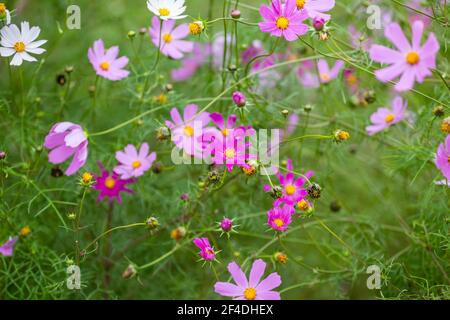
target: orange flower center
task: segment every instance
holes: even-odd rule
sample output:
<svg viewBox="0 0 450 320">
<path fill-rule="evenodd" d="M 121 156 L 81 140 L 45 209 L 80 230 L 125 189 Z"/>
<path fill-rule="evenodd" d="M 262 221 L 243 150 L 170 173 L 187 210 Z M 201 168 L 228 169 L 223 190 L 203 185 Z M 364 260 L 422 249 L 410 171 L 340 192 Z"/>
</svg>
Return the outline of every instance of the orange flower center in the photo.
<svg viewBox="0 0 450 320">
<path fill-rule="evenodd" d="M 190 126 L 185 126 L 184 129 L 184 134 L 187 136 L 192 137 L 194 134 L 194 129 Z"/>
<path fill-rule="evenodd" d="M 173 38 L 170 33 L 167 33 L 163 35 L 163 39 L 165 43 L 168 43 L 172 42 Z"/>
<path fill-rule="evenodd" d="M 20 53 L 25 51 L 25 46 L 24 42 L 17 42 L 16 44 L 15 42 L 14 48 L 16 52 Z"/>
<path fill-rule="evenodd" d="M 227 149 L 226 148 L 225 153 L 226 158 L 230 159 L 233 158 L 234 158 L 235 154 L 235 153 L 234 149 Z"/>
<path fill-rule="evenodd" d="M 109 62 L 105 61 L 100 64 L 100 68 L 104 71 L 108 71 L 110 67 L 110 66 Z"/>
<path fill-rule="evenodd" d="M 281 219 L 279 218 L 275 218 L 277 219 L 273 219 L 275 220 L 273 221 L 278 228 L 279 228 L 283 227 L 284 223 L 285 222 Z"/>
<path fill-rule="evenodd" d="M 307 211 L 309 209 L 309 205 L 307 201 L 303 199 L 301 200 L 297 203 L 297 205 L 299 209 L 299 210 L 303 211 Z"/>
<path fill-rule="evenodd" d="M 296 5 L 299 10 L 303 9 L 306 3 L 306 0 L 296 0 Z"/>
<path fill-rule="evenodd" d="M 389 123 L 393 122 L 395 118 L 393 114 L 388 114 L 385 118 L 385 122 L 388 123 Z"/>
<path fill-rule="evenodd" d="M 418 53 L 416 52 L 409 52 L 406 56 L 406 60 L 408 64 L 412 65 L 416 65 L 420 61 L 420 57 Z"/>
<path fill-rule="evenodd" d="M 141 168 L 141 161 L 137 160 L 136 160 L 132 162 L 132 167 L 135 169 L 139 168 L 140 166 Z"/>
<path fill-rule="evenodd" d="M 6 7 L 4 3 L 0 3 L 0 14 L 4 14 L 6 11 Z"/>
<path fill-rule="evenodd" d="M 285 190 L 286 194 L 291 195 L 293 195 L 296 191 L 296 190 L 295 186 L 291 185 L 287 185 L 285 188 Z"/>
<path fill-rule="evenodd" d="M 166 8 L 162 8 L 160 9 L 159 10 L 160 16 L 169 16 L 170 14 L 170 10 Z"/>
<path fill-rule="evenodd" d="M 91 182 L 93 178 L 92 174 L 88 173 L 90 172 L 86 172 L 82 174 L 82 179 L 83 183 L 87 184 Z"/>
<path fill-rule="evenodd" d="M 286 18 L 282 16 L 283 17 L 279 17 L 276 21 L 276 25 L 279 29 L 283 29 L 283 30 L 288 28 L 289 24 L 289 20 Z"/>
<path fill-rule="evenodd" d="M 253 288 L 248 288 L 244 290 L 244 297 L 248 300 L 254 300 L 256 297 L 256 290 Z"/>
<path fill-rule="evenodd" d="M 230 131 L 226 128 L 222 130 L 222 133 L 224 136 L 228 136 L 229 132 Z"/>
<path fill-rule="evenodd" d="M 115 187 L 116 183 L 116 182 L 113 178 L 109 177 L 105 180 L 105 187 L 109 189 L 113 189 Z"/>
<path fill-rule="evenodd" d="M 320 75 L 322 82 L 329 82 L 330 80 L 330 75 L 328 73 L 324 73 Z"/>
</svg>

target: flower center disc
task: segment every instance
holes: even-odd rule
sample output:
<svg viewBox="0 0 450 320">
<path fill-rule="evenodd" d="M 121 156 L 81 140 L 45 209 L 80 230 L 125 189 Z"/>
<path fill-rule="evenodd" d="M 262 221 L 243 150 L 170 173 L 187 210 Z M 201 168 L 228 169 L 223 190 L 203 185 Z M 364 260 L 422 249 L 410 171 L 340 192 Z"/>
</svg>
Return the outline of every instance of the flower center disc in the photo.
<svg viewBox="0 0 450 320">
<path fill-rule="evenodd" d="M 306 3 L 306 0 L 296 0 L 296 5 L 299 10 L 303 9 Z"/>
<path fill-rule="evenodd" d="M 163 8 L 159 9 L 159 12 L 161 16 L 169 16 L 170 14 L 170 10 L 166 8 Z"/>
<path fill-rule="evenodd" d="M 292 195 L 296 192 L 296 188 L 292 185 L 287 185 L 285 188 L 285 190 L 288 195 Z"/>
<path fill-rule="evenodd" d="M 276 25 L 279 29 L 283 29 L 283 30 L 288 28 L 289 24 L 289 20 L 287 18 L 283 17 L 279 17 L 276 21 Z"/>
<path fill-rule="evenodd" d="M 330 81 L 330 75 L 328 73 L 325 73 L 321 74 L 321 76 L 322 82 L 326 82 Z"/>
<path fill-rule="evenodd" d="M 165 43 L 169 43 L 172 42 L 173 38 L 170 33 L 166 33 L 165 35 L 164 33 L 163 39 Z"/>
<path fill-rule="evenodd" d="M 385 118 L 385 122 L 388 123 L 389 123 L 393 122 L 395 118 L 393 114 L 388 114 Z"/>
<path fill-rule="evenodd" d="M 413 65 L 415 65 L 419 63 L 420 59 L 420 57 L 417 52 L 409 52 L 406 56 L 406 60 L 408 64 Z"/>
<path fill-rule="evenodd" d="M 4 3 L 0 3 L 0 14 L 4 14 L 6 11 L 6 7 Z"/>
<path fill-rule="evenodd" d="M 24 42 L 17 42 L 16 44 L 15 42 L 14 48 L 16 52 L 20 53 L 25 51 L 25 46 Z"/>
<path fill-rule="evenodd" d="M 192 137 L 194 134 L 194 129 L 190 126 L 185 126 L 184 129 L 184 134 L 187 136 Z"/>
<path fill-rule="evenodd" d="M 309 209 L 309 205 L 308 202 L 303 199 L 302 200 L 297 203 L 299 204 L 297 204 L 299 209 L 303 211 L 305 211 Z"/>
<path fill-rule="evenodd" d="M 105 61 L 100 64 L 100 68 L 104 71 L 108 71 L 110 66 L 109 62 Z"/>
<path fill-rule="evenodd" d="M 229 132 L 230 131 L 226 128 L 222 130 L 222 133 L 224 136 L 228 136 Z"/>
<path fill-rule="evenodd" d="M 137 160 L 136 160 L 132 162 L 132 167 L 135 169 L 139 168 L 140 166 L 141 168 L 141 161 Z"/>
<path fill-rule="evenodd" d="M 284 224 L 283 220 L 279 218 L 275 219 L 274 220 L 275 225 L 279 228 L 281 228 Z"/>
<path fill-rule="evenodd" d="M 109 177 L 105 180 L 105 187 L 109 189 L 113 189 L 115 186 L 116 182 L 113 178 Z"/>
<path fill-rule="evenodd" d="M 254 300 L 256 297 L 256 290 L 253 288 L 248 288 L 244 290 L 244 297 L 248 300 Z"/>
<path fill-rule="evenodd" d="M 235 154 L 235 151 L 232 149 L 226 149 L 225 154 L 226 158 L 231 159 L 229 158 L 234 158 Z"/>
</svg>

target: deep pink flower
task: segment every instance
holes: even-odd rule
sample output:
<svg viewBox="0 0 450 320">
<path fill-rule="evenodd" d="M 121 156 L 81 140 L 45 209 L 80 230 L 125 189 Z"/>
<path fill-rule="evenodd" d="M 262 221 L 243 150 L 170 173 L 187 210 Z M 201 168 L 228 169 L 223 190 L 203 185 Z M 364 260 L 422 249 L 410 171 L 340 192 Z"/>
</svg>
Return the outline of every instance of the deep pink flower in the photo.
<svg viewBox="0 0 450 320">
<path fill-rule="evenodd" d="M 188 53 L 193 51 L 194 47 L 194 43 L 189 41 L 181 40 L 185 38 L 189 35 L 189 28 L 188 24 L 181 24 L 175 28 L 176 20 L 170 20 L 162 21 L 162 29 L 160 25 L 160 21 L 155 15 L 152 19 L 152 26 L 149 30 L 150 35 L 153 43 L 156 47 L 160 47 L 161 53 L 173 59 L 180 59 L 184 57 L 184 53 Z M 160 34 L 161 36 L 161 42 L 160 39 Z"/>
<path fill-rule="evenodd" d="M 447 179 L 447 184 L 450 180 L 450 135 L 447 135 L 445 142 L 440 144 L 437 151 L 435 158 L 435 163 L 438 169 L 442 172 L 443 176 Z"/>
<path fill-rule="evenodd" d="M 233 102 L 239 107 L 244 107 L 246 104 L 246 99 L 245 95 L 241 92 L 239 91 L 235 91 L 234 93 L 233 91 L 232 98 Z"/>
<path fill-rule="evenodd" d="M 14 247 L 19 238 L 17 237 L 10 238 L 12 237 L 10 237 L 5 243 L 0 246 L 0 254 L 6 257 L 12 256 L 13 255 Z"/>
<path fill-rule="evenodd" d="M 136 182 L 134 179 L 126 179 L 124 180 L 120 179 L 119 175 L 115 173 L 110 174 L 104 167 L 101 163 L 98 163 L 99 167 L 101 171 L 101 175 L 94 175 L 95 183 L 92 187 L 96 190 L 100 191 L 97 201 L 102 201 L 106 197 L 108 198 L 110 203 L 115 199 L 117 199 L 118 203 L 122 203 L 121 192 L 133 193 L 134 191 L 127 188 L 126 185 Z"/>
<path fill-rule="evenodd" d="M 156 160 L 156 155 L 155 151 L 149 154 L 149 147 L 147 143 L 143 143 L 140 148 L 139 153 L 135 146 L 130 144 L 125 147 L 124 151 L 120 151 L 116 152 L 116 158 L 120 164 L 114 168 L 114 172 L 120 175 L 122 179 L 129 179 L 129 178 L 142 176 L 146 171 L 150 169 L 152 164 Z"/>
<path fill-rule="evenodd" d="M 295 0 L 286 0 L 286 4 L 282 4 L 281 0 L 272 0 L 271 8 L 266 5 L 261 5 L 260 9 L 260 13 L 264 20 L 265 21 L 259 23 L 260 30 L 263 32 L 267 32 L 276 37 L 283 37 L 288 41 L 293 41 L 297 40 L 299 36 L 306 34 L 308 30 L 308 26 L 302 22 L 308 18 L 307 12 L 304 10 L 300 11 L 297 9 Z"/>
<path fill-rule="evenodd" d="M 292 160 L 288 158 L 287 163 L 287 172 L 285 176 L 280 173 L 277 174 L 280 184 L 282 188 L 282 197 L 274 201 L 274 206 L 278 206 L 284 203 L 287 205 L 292 206 L 302 199 L 304 199 L 307 195 L 307 191 L 303 187 L 307 180 L 303 177 L 296 178 L 293 172 Z M 312 171 L 308 171 L 303 175 L 308 179 L 313 176 L 314 172 Z M 272 191 L 271 185 L 264 185 L 264 191 L 268 192 Z"/>
<path fill-rule="evenodd" d="M 223 296 L 231 297 L 235 300 L 281 300 L 280 293 L 271 290 L 281 285 L 281 277 L 276 273 L 272 273 L 265 279 L 261 281 L 263 275 L 266 267 L 266 263 L 263 260 L 259 259 L 253 263 L 249 278 L 248 280 L 241 268 L 235 262 L 231 262 L 228 266 L 228 270 L 236 284 L 225 282 L 217 282 L 214 287 L 215 292 Z"/>
<path fill-rule="evenodd" d="M 216 258 L 216 254 L 214 250 L 210 244 L 208 238 L 204 237 L 205 238 L 197 238 L 193 239 L 193 243 L 201 250 L 199 254 L 205 261 L 212 261 Z"/>
<path fill-rule="evenodd" d="M 315 18 L 321 18 L 328 21 L 331 15 L 323 13 L 329 11 L 334 8 L 335 4 L 335 0 L 296 0 L 296 5 L 299 10 L 306 11 L 309 17 L 314 19 Z"/>
<path fill-rule="evenodd" d="M 210 149 L 213 156 L 211 159 L 214 164 L 219 165 L 225 164 L 225 165 L 230 173 L 235 165 L 240 167 L 249 169 L 251 166 L 247 164 L 247 160 L 258 158 L 255 154 L 250 154 L 248 149 L 250 148 L 251 144 L 242 139 L 246 134 L 245 129 L 240 128 L 234 129 L 226 136 L 216 138 L 211 145 L 212 149 L 209 148 L 204 151 L 210 152 Z"/>
<path fill-rule="evenodd" d="M 233 114 L 229 116 L 226 123 L 225 124 L 224 117 L 219 113 L 212 113 L 210 116 L 212 121 L 213 121 L 220 130 L 223 136 L 228 136 L 230 132 L 230 130 L 233 130 L 236 123 L 237 117 L 237 116 Z"/>
<path fill-rule="evenodd" d="M 185 107 L 183 117 L 182 119 L 179 112 L 175 107 L 170 111 L 172 121 L 165 121 L 166 125 L 171 129 L 172 142 L 179 148 L 184 150 L 189 155 L 199 157 L 201 158 L 203 153 L 202 137 L 205 132 L 203 130 L 210 120 L 210 114 L 206 112 L 197 115 L 198 106 L 194 104 L 190 104 Z"/>
<path fill-rule="evenodd" d="M 73 159 L 65 173 L 68 176 L 72 175 L 80 169 L 85 164 L 88 153 L 88 142 L 87 137 L 80 125 L 69 122 L 61 122 L 54 125 L 45 139 L 44 147 L 51 150 L 48 156 L 50 162 L 54 164 L 59 164 L 64 162 L 73 155 Z"/>
<path fill-rule="evenodd" d="M 424 26 L 421 21 L 416 21 L 412 26 L 412 44 L 409 43 L 400 26 L 396 23 L 389 24 L 385 29 L 385 36 L 396 46 L 397 50 L 391 49 L 387 47 L 379 45 L 373 45 L 370 50 L 370 56 L 372 60 L 385 64 L 390 64 L 390 67 L 375 71 L 376 78 L 384 83 L 390 81 L 401 75 L 400 79 L 394 88 L 398 91 L 407 91 L 413 88 L 415 81 L 422 83 L 426 77 L 432 75 L 431 70 L 436 67 L 436 56 L 440 47 L 434 33 L 430 33 L 427 40 L 422 47 L 421 42 Z"/>
<path fill-rule="evenodd" d="M 103 40 L 99 39 L 100 40 L 95 41 L 93 47 L 88 49 L 88 56 L 89 60 L 97 74 L 98 75 L 109 80 L 116 81 L 120 80 L 127 77 L 129 75 L 129 71 L 123 70 L 130 60 L 125 56 L 118 58 L 119 50 L 118 46 L 111 47 L 111 48 L 105 51 Z"/>
<path fill-rule="evenodd" d="M 385 108 L 383 107 L 378 109 L 375 113 L 371 115 L 370 119 L 373 124 L 369 126 L 365 129 L 369 135 L 374 135 L 374 134 L 386 129 L 395 124 L 401 121 L 405 118 L 405 113 L 407 108 L 407 104 L 406 100 L 403 104 L 403 100 L 400 96 L 396 96 L 392 102 L 392 109 Z"/>
<path fill-rule="evenodd" d="M 295 211 L 293 207 L 288 205 L 284 205 L 283 207 L 275 207 L 268 211 L 268 225 L 273 229 L 279 231 L 285 231 L 291 223 L 292 221 L 292 216 L 295 212 Z"/>
</svg>

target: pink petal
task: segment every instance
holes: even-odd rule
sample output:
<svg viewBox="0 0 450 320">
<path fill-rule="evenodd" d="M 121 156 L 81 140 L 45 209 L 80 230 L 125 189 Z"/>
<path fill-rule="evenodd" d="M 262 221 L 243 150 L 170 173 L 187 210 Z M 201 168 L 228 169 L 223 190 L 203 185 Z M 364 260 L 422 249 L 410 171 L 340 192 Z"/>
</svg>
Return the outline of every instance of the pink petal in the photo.
<svg viewBox="0 0 450 320">
<path fill-rule="evenodd" d="M 262 259 L 259 259 L 254 262 L 250 273 L 249 280 L 249 287 L 254 288 L 257 286 L 260 280 L 263 275 L 265 270 L 266 264 Z"/>
<path fill-rule="evenodd" d="M 223 296 L 235 297 L 243 295 L 242 294 L 245 289 L 241 288 L 240 287 L 230 283 L 222 282 L 217 282 L 214 287 L 214 291 L 219 294 Z"/>
<path fill-rule="evenodd" d="M 239 266 L 234 262 L 232 262 L 228 264 L 228 270 L 232 276 L 235 282 L 239 287 L 246 288 L 248 287 L 248 284 L 247 279 L 244 273 Z"/>
<path fill-rule="evenodd" d="M 274 272 L 276 273 L 272 273 L 265 279 L 255 288 L 257 292 L 259 291 L 263 292 L 265 291 L 269 291 L 281 285 L 281 278 L 278 273 Z"/>
</svg>

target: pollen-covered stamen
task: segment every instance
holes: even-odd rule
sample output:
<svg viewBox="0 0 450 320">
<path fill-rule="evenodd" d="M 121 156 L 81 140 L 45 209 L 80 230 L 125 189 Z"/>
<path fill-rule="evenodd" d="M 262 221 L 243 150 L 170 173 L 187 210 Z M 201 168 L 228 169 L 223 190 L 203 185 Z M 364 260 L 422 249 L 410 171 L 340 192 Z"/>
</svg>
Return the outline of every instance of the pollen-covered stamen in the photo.
<svg viewBox="0 0 450 320">
<path fill-rule="evenodd" d="M 116 183 L 115 179 L 114 179 L 110 177 L 108 177 L 105 181 L 105 187 L 109 189 L 113 189 L 115 187 Z"/>
<path fill-rule="evenodd" d="M 170 10 L 166 8 L 163 8 L 159 9 L 159 12 L 160 16 L 164 16 L 163 17 L 171 15 L 170 14 Z"/>
<path fill-rule="evenodd" d="M 298 9 L 299 10 L 303 9 L 307 1 L 308 0 L 296 0 L 296 5 Z"/>
<path fill-rule="evenodd" d="M 386 123 L 390 123 L 394 121 L 395 120 L 395 116 L 393 114 L 389 114 L 385 117 L 385 121 Z"/>
<path fill-rule="evenodd" d="M 300 200 L 297 204 L 297 205 L 299 209 L 299 210 L 303 211 L 307 211 L 310 207 L 309 203 L 305 200 L 304 199 Z"/>
<path fill-rule="evenodd" d="M 163 35 L 163 39 L 165 43 L 169 43 L 172 42 L 173 38 L 171 34 L 169 33 L 167 33 Z"/>
<path fill-rule="evenodd" d="M 256 295 L 256 290 L 253 288 L 248 288 L 244 290 L 244 295 L 245 299 L 249 300 L 253 300 L 255 299 L 257 294 Z"/>
<path fill-rule="evenodd" d="M 25 51 L 25 46 L 24 42 L 18 42 L 14 44 L 14 48 L 17 53 L 20 53 Z"/>
<path fill-rule="evenodd" d="M 6 11 L 6 5 L 4 3 L 0 3 L 0 14 L 4 14 Z"/>
<path fill-rule="evenodd" d="M 276 21 L 276 25 L 278 28 L 283 30 L 288 28 L 289 24 L 289 20 L 285 17 L 281 16 L 283 17 L 279 17 Z"/>
<path fill-rule="evenodd" d="M 327 73 L 323 73 L 320 75 L 322 82 L 329 82 L 330 80 L 330 75 Z"/>
<path fill-rule="evenodd" d="M 228 136 L 229 132 L 229 129 L 226 128 L 221 131 L 224 136 Z"/>
<path fill-rule="evenodd" d="M 286 194 L 291 195 L 293 195 L 296 191 L 296 187 L 292 185 L 287 185 L 285 188 L 285 190 Z"/>
<path fill-rule="evenodd" d="M 226 149 L 224 153 L 226 157 L 226 158 L 230 159 L 234 158 L 235 154 L 235 153 L 234 149 Z"/>
<path fill-rule="evenodd" d="M 275 218 L 277 219 L 273 219 L 275 220 L 273 221 L 278 228 L 279 228 L 283 227 L 284 223 L 285 222 L 281 219 L 279 218 Z"/>
<path fill-rule="evenodd" d="M 108 71 L 110 67 L 110 66 L 109 62 L 105 61 L 100 64 L 100 68 L 104 71 Z"/>
<path fill-rule="evenodd" d="M 137 160 L 136 160 L 132 162 L 132 167 L 135 169 L 137 169 L 141 167 L 141 161 Z"/>
<path fill-rule="evenodd" d="M 448 160 L 449 165 L 450 163 L 450 156 L 449 154 L 447 161 Z"/>
<path fill-rule="evenodd" d="M 192 137 L 194 134 L 194 129 L 190 126 L 185 126 L 184 129 L 184 134 L 187 136 Z"/>
<path fill-rule="evenodd" d="M 411 52 L 410 52 L 406 55 L 406 59 L 407 63 L 411 65 L 415 65 L 419 63 L 420 61 L 420 57 L 418 53 L 413 51 Z"/>
</svg>

